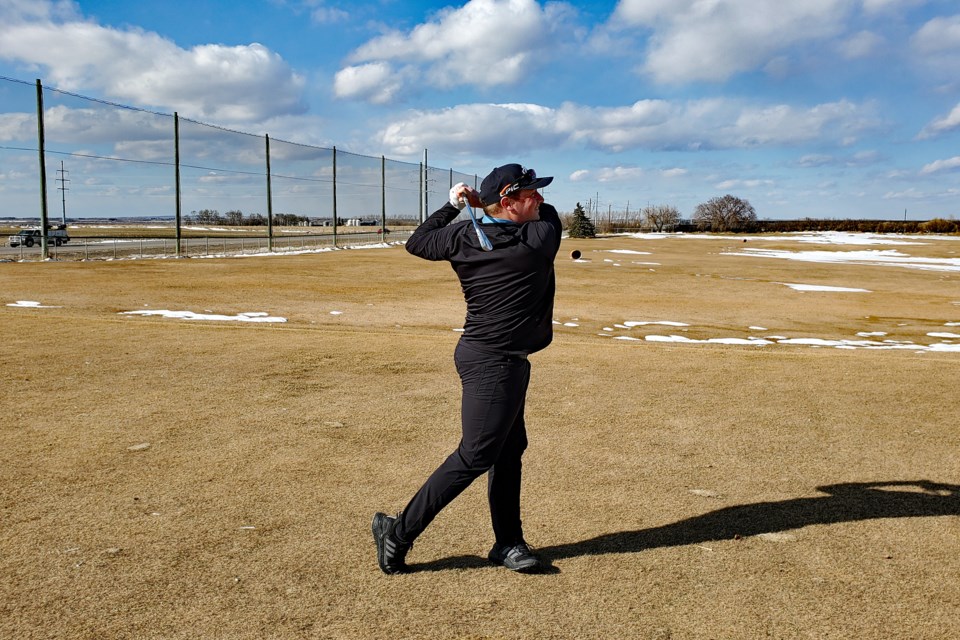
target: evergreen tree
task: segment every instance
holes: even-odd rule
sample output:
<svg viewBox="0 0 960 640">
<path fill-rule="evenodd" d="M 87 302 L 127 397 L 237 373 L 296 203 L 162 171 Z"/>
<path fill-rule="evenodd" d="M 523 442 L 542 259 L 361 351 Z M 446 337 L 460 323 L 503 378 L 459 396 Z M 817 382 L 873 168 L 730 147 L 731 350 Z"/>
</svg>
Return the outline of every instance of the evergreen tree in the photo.
<svg viewBox="0 0 960 640">
<path fill-rule="evenodd" d="M 573 217 L 569 225 L 568 234 L 570 238 L 592 238 L 596 236 L 596 231 L 594 225 L 586 215 L 584 210 L 579 202 L 578 202 L 573 213 Z"/>
</svg>

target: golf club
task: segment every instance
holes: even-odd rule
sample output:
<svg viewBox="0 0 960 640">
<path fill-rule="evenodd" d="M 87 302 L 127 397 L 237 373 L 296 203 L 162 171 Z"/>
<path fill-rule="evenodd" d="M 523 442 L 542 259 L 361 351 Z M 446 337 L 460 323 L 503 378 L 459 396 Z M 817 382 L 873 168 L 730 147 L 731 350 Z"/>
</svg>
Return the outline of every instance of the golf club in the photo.
<svg viewBox="0 0 960 640">
<path fill-rule="evenodd" d="M 472 207 L 467 200 L 466 196 L 462 199 L 465 203 L 469 215 L 481 246 L 484 251 L 493 251 L 493 246 L 492 244 L 486 235 L 482 230 L 479 225 Z"/>
</svg>

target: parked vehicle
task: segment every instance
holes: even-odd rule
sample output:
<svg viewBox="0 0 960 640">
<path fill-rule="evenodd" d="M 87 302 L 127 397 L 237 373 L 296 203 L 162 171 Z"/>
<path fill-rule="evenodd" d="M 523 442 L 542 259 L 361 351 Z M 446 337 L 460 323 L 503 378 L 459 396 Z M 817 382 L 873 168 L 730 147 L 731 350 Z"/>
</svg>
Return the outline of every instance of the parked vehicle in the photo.
<svg viewBox="0 0 960 640">
<path fill-rule="evenodd" d="M 41 244 L 42 240 L 42 229 L 35 227 L 21 230 L 15 235 L 9 236 L 9 245 L 12 247 L 17 247 L 21 245 L 28 247 Z M 66 225 L 49 225 L 47 233 L 48 242 L 60 246 L 69 242 L 70 238 L 66 229 Z"/>
</svg>

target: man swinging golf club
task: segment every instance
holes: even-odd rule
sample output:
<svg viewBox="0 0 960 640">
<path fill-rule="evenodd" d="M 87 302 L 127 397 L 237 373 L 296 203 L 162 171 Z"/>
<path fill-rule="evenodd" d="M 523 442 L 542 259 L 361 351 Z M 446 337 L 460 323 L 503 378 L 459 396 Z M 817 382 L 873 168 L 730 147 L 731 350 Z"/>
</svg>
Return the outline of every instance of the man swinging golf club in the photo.
<svg viewBox="0 0 960 640">
<path fill-rule="evenodd" d="M 495 542 L 488 555 L 489 561 L 515 571 L 535 571 L 542 564 L 524 540 L 520 515 L 521 457 L 527 445 L 524 415 L 525 398 L 531 372 L 527 356 L 544 348 L 551 342 L 555 287 L 554 260 L 560 245 L 562 227 L 555 207 L 546 204 L 537 190 L 552 183 L 553 177 L 540 177 L 516 163 L 495 168 L 482 182 L 479 193 L 461 182 L 450 190 L 450 201 L 424 221 L 405 243 L 410 254 L 429 260 L 450 262 L 461 283 L 467 307 L 465 327 L 453 356 L 462 385 L 462 438 L 457 448 L 432 474 L 396 518 L 379 512 L 373 516 L 372 529 L 380 569 L 389 575 L 407 570 L 405 558 L 415 539 L 426 529 L 436 515 L 478 477 L 487 472 L 489 505 Z M 465 205 L 464 200 L 485 213 L 477 230 L 469 220 L 450 225 Z M 483 235 L 489 240 L 486 250 Z"/>
</svg>

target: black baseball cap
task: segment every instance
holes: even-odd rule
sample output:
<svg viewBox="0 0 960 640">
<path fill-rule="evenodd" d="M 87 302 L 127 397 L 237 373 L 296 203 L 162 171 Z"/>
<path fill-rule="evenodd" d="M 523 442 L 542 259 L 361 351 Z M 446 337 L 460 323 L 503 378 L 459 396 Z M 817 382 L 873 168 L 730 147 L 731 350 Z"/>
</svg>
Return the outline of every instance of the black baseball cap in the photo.
<svg viewBox="0 0 960 640">
<path fill-rule="evenodd" d="M 553 177 L 537 177 L 535 171 L 531 169 L 526 169 L 519 164 L 508 164 L 493 169 L 490 174 L 485 177 L 481 184 L 480 197 L 485 205 L 498 203 L 501 198 L 523 189 L 539 189 L 552 183 Z"/>
</svg>

